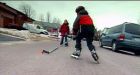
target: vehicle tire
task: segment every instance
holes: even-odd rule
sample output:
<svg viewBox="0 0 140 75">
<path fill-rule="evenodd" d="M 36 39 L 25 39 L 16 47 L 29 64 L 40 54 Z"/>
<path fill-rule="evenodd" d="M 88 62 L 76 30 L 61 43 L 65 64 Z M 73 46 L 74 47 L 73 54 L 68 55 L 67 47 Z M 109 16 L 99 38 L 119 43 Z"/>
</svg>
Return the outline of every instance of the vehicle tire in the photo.
<svg viewBox="0 0 140 75">
<path fill-rule="evenodd" d="M 48 35 L 50 35 L 46 32 L 43 34 Z"/>
<path fill-rule="evenodd" d="M 138 51 L 133 52 L 136 54 L 134 55 L 140 55 L 140 52 Z"/>
<path fill-rule="evenodd" d="M 118 43 L 114 42 L 112 44 L 112 49 L 115 53 L 116 52 L 118 51 L 117 44 Z"/>
<path fill-rule="evenodd" d="M 40 34 L 45 34 L 42 32 L 40 32 Z"/>
<path fill-rule="evenodd" d="M 99 42 L 99 46 L 102 47 L 103 47 L 101 39 Z"/>
</svg>

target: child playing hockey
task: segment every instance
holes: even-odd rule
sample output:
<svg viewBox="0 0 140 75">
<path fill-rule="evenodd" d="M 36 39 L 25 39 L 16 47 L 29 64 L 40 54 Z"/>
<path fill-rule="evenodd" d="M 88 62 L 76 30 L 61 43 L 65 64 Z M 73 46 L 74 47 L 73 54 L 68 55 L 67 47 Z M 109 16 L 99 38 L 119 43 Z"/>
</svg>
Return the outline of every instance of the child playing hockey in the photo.
<svg viewBox="0 0 140 75">
<path fill-rule="evenodd" d="M 73 39 L 76 40 L 76 46 L 75 44 L 76 51 L 72 53 L 72 55 L 70 56 L 77 58 L 79 58 L 82 48 L 81 47 L 81 40 L 84 38 L 86 38 L 87 45 L 90 51 L 93 58 L 95 59 L 94 57 L 96 57 L 94 55 L 96 54 L 97 55 L 95 51 L 95 48 L 93 44 L 92 45 L 94 34 L 95 28 L 93 22 L 91 18 L 88 14 L 88 12 L 84 9 L 86 8 L 82 6 L 78 6 L 75 11 L 76 11 L 77 15 L 77 17 L 74 22 L 73 27 Z M 96 60 L 98 60 L 98 55 L 96 59 Z"/>
</svg>

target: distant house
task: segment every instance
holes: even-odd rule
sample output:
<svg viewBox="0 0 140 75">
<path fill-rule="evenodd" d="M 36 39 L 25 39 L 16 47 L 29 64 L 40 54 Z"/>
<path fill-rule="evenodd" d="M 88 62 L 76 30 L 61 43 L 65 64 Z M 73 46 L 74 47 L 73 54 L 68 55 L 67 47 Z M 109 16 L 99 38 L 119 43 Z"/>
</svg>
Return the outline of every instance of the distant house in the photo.
<svg viewBox="0 0 140 75">
<path fill-rule="evenodd" d="M 40 25 L 49 32 L 57 32 L 59 28 L 60 24 L 56 23 L 43 22 L 39 21 L 34 21 L 33 23 Z"/>
<path fill-rule="evenodd" d="M 28 22 L 33 22 L 34 20 L 28 17 L 23 13 L 9 6 L 4 3 L 0 2 L 0 27 L 3 28 L 10 28 L 23 29 L 22 27 L 23 23 Z"/>
<path fill-rule="evenodd" d="M 50 33 L 50 35 L 54 36 L 58 36 L 59 34 L 59 32 L 58 32 L 60 24 L 56 23 L 52 23 L 39 21 L 34 21 L 33 23 L 41 26 Z"/>
</svg>

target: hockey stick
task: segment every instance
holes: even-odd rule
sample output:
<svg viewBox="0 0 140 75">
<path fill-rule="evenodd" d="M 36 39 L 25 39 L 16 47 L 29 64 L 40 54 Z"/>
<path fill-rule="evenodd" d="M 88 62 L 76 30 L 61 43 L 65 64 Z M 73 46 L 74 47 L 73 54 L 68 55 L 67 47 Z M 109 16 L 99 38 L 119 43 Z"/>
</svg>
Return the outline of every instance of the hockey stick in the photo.
<svg viewBox="0 0 140 75">
<path fill-rule="evenodd" d="M 64 45 L 60 45 L 62 46 L 59 46 L 50 51 L 44 50 L 43 49 L 42 54 L 45 53 L 49 54 L 55 51 Z M 67 42 L 69 42 L 73 39 L 71 39 Z"/>
<path fill-rule="evenodd" d="M 53 52 L 59 48 L 60 47 L 62 47 L 60 46 L 58 47 L 57 47 L 54 49 L 50 51 L 44 50 L 43 49 L 42 54 L 45 53 L 49 54 Z"/>
</svg>

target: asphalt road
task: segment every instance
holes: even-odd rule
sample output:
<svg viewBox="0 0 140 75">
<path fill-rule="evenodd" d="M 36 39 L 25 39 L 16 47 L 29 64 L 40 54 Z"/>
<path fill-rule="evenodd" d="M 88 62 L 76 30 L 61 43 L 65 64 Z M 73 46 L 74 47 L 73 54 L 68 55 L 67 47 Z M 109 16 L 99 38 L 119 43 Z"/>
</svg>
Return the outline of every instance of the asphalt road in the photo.
<svg viewBox="0 0 140 75">
<path fill-rule="evenodd" d="M 8 35 L 0 34 L 0 42 L 4 42 L 13 41 L 22 41 L 24 40 L 13 36 Z"/>
<path fill-rule="evenodd" d="M 140 56 L 135 56 L 132 54 L 125 53 L 121 52 L 117 53 L 110 50 L 111 49 L 101 48 L 99 47 L 97 42 L 93 42 L 96 47 L 98 54 L 100 57 L 100 64 L 96 64 L 94 60 L 93 60 L 87 47 L 85 42 L 82 42 L 83 49 L 82 52 L 81 56 L 79 60 L 76 60 L 70 57 L 70 56 L 74 50 L 74 46 L 75 42 L 71 41 L 69 44 L 69 47 L 62 47 L 57 50 L 51 54 L 41 54 L 42 49 L 51 50 L 58 46 L 60 42 L 56 41 L 46 41 L 38 42 L 40 41 L 36 42 L 30 42 L 18 44 L 8 45 L 0 45 L 0 75 L 140 75 Z"/>
</svg>

